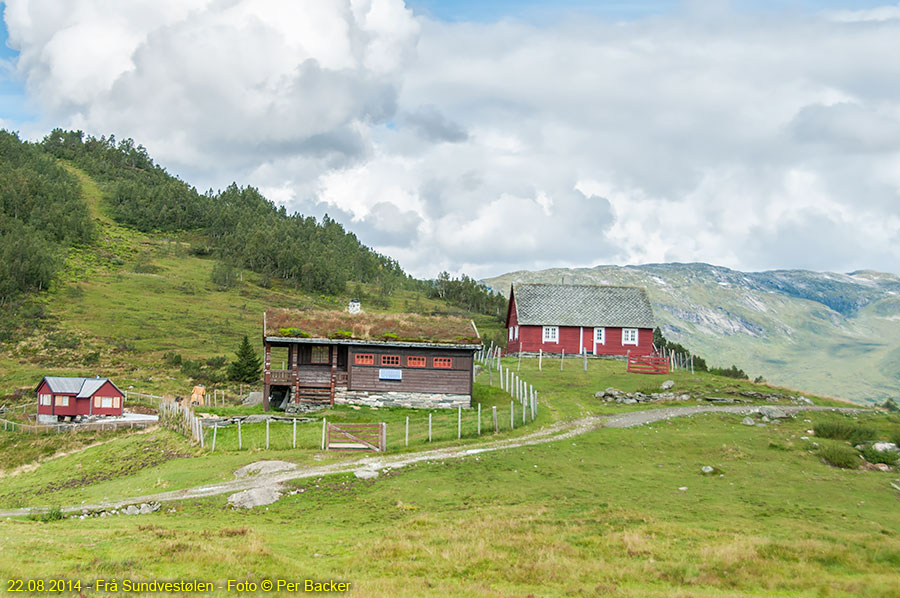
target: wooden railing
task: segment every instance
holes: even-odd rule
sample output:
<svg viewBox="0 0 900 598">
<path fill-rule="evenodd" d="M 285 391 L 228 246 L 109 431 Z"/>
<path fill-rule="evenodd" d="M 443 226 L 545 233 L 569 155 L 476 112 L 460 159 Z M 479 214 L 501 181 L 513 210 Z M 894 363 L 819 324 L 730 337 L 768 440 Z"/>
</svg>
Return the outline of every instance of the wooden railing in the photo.
<svg viewBox="0 0 900 598">
<path fill-rule="evenodd" d="M 653 355 L 638 355 L 628 354 L 626 371 L 632 373 L 661 374 L 669 374 L 669 359 L 665 357 Z"/>
<path fill-rule="evenodd" d="M 295 380 L 295 372 L 291 370 L 270 370 L 270 379 L 272 384 L 284 384 L 293 385 Z"/>
</svg>

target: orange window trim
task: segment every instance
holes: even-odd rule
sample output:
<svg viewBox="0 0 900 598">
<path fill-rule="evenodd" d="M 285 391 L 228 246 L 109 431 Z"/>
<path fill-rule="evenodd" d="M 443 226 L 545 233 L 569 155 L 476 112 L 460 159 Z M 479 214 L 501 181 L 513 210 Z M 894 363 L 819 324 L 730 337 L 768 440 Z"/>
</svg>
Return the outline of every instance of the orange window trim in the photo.
<svg viewBox="0 0 900 598">
<path fill-rule="evenodd" d="M 354 365 L 374 365 L 374 354 L 355 354 L 354 359 Z"/>
<path fill-rule="evenodd" d="M 427 361 L 426 357 L 420 356 L 407 356 L 407 363 L 408 367 L 418 367 L 422 368 L 427 367 Z"/>
<path fill-rule="evenodd" d="M 446 357 L 434 357 L 434 367 L 442 369 L 452 369 L 452 358 Z"/>
<path fill-rule="evenodd" d="M 381 355 L 381 365 L 386 366 L 400 366 L 400 355 Z"/>
</svg>

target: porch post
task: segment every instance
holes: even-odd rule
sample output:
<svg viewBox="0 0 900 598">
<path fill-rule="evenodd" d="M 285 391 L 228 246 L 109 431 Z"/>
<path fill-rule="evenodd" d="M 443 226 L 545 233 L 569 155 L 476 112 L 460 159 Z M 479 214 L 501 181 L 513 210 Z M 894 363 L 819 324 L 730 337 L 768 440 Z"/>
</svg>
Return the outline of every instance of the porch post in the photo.
<svg viewBox="0 0 900 598">
<path fill-rule="evenodd" d="M 264 341 L 265 347 L 264 372 L 264 383 L 263 404 L 265 412 L 269 410 L 269 400 L 271 384 L 270 357 L 271 348 L 269 343 Z"/>
</svg>

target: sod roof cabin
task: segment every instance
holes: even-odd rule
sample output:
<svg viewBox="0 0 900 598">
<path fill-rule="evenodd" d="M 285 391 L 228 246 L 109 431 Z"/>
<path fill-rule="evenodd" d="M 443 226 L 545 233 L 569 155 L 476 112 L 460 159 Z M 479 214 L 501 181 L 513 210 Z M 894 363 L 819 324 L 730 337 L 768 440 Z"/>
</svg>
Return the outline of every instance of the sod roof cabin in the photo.
<svg viewBox="0 0 900 598">
<path fill-rule="evenodd" d="M 653 350 L 653 312 L 645 290 L 637 287 L 598 285 L 577 285 L 525 283 L 516 283 L 511 286 L 506 323 L 508 334 L 507 353 L 514 353 L 554 353 L 603 355 L 650 354 Z"/>
<path fill-rule="evenodd" d="M 264 406 L 295 412 L 307 411 L 331 404 L 354 404 L 435 408 L 469 407 L 471 402 L 474 354 L 481 346 L 478 331 L 470 320 L 458 317 L 409 314 L 374 314 L 327 311 L 270 309 L 266 311 L 264 321 L 265 368 Z"/>
</svg>

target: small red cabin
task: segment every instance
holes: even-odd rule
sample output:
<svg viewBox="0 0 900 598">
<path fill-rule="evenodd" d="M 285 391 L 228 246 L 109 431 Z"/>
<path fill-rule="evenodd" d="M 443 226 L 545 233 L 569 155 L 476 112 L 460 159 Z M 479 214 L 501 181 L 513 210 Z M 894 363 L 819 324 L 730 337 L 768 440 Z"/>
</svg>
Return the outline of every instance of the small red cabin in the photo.
<svg viewBox="0 0 900 598">
<path fill-rule="evenodd" d="M 653 350 L 653 315 L 651 305 L 644 289 L 638 287 L 523 283 L 516 283 L 511 286 L 506 323 L 508 334 L 507 353 L 532 352 L 578 354 L 603 355 L 650 354 Z"/>
<path fill-rule="evenodd" d="M 55 377 L 44 377 L 36 389 L 39 416 L 80 416 L 101 415 L 122 416 L 124 403 L 124 394 L 113 382 L 105 378 Z"/>
</svg>

